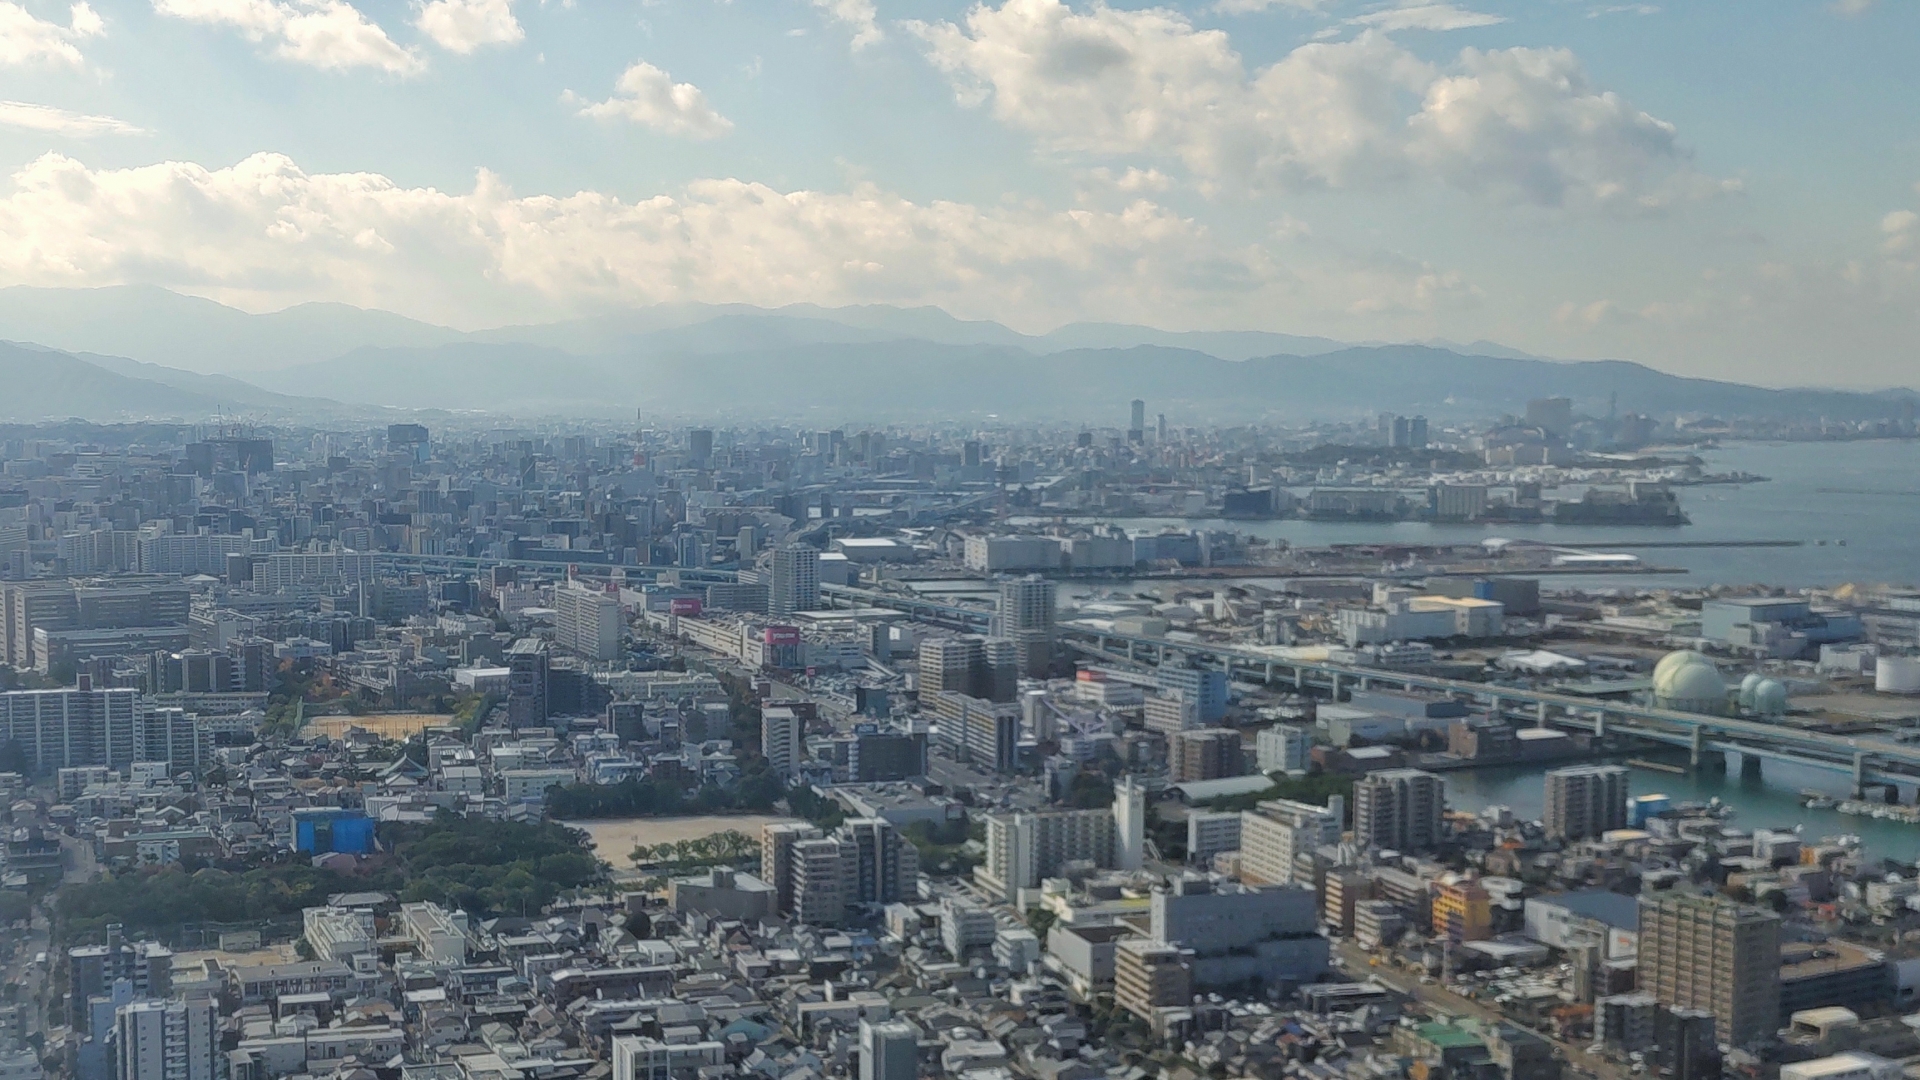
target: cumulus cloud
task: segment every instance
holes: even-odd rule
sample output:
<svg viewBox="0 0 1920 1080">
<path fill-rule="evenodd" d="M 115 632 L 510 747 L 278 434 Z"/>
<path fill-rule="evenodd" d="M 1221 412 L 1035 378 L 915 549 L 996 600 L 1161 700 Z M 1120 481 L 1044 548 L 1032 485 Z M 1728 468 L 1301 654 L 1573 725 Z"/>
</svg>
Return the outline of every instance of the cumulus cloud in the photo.
<svg viewBox="0 0 1920 1080">
<path fill-rule="evenodd" d="M 851 49 L 858 51 L 884 39 L 884 32 L 877 26 L 877 10 L 872 0 L 812 0 L 813 5 L 834 21 L 852 30 Z"/>
<path fill-rule="evenodd" d="M 524 39 L 524 31 L 512 12 L 512 0 L 433 0 L 421 9 L 415 25 L 441 47 L 464 56 L 486 45 L 511 45 Z"/>
<path fill-rule="evenodd" d="M 1151 155 L 1178 161 L 1203 183 L 1249 189 L 1366 186 L 1434 175 L 1462 190 L 1544 206 L 1646 208 L 1725 190 L 1693 170 L 1673 127 L 1592 86 L 1573 54 L 1553 49 L 1465 50 L 1448 66 L 1430 65 L 1375 29 L 1348 41 L 1305 44 L 1267 67 L 1249 73 L 1225 32 L 1197 28 L 1171 8 L 1120 10 L 1098 3 L 1079 11 L 1058 0 L 1005 0 L 1000 6 L 976 5 L 959 24 L 911 24 L 964 104 L 988 104 L 999 120 L 1033 135 L 1049 151 L 1082 157 Z"/>
<path fill-rule="evenodd" d="M 75 137 L 85 137 L 104 134 L 118 135 L 145 134 L 144 129 L 113 117 L 83 114 L 45 105 L 15 101 L 0 101 L 0 126 L 29 131 Z"/>
<path fill-rule="evenodd" d="M 253 42 L 272 43 L 276 56 L 325 71 L 367 67 L 398 75 L 414 74 L 423 66 L 417 52 L 394 43 L 384 30 L 344 0 L 153 0 L 154 9 L 160 14 L 199 23 L 232 27 Z"/>
<path fill-rule="evenodd" d="M 691 83 L 674 83 L 668 73 L 649 63 L 642 61 L 632 64 L 617 80 L 614 94 L 607 100 L 581 105 L 580 114 L 602 119 L 615 119 L 633 122 L 665 134 L 701 139 L 717 138 L 730 131 L 734 125 L 710 104 L 701 90 Z"/>
<path fill-rule="evenodd" d="M 1207 318 L 1264 326 L 1283 313 L 1323 320 L 1364 308 L 1377 328 L 1379 313 L 1424 312 L 1472 293 L 1444 269 L 1392 256 L 1217 237 L 1204 226 L 1144 199 L 1110 210 L 911 201 L 867 184 L 842 193 L 782 190 L 739 180 L 705 180 L 634 202 L 590 190 L 562 196 L 518 196 L 485 172 L 469 193 L 402 187 L 377 174 L 308 174 L 283 155 L 259 154 L 224 169 L 177 161 L 129 169 L 94 169 L 68 156 L 49 153 L 21 169 L 0 201 L 0 284 L 84 286 L 131 282 L 157 284 L 257 309 L 308 300 L 338 300 L 462 324 L 593 307 L 688 300 L 763 304 L 934 303 L 962 313 L 1049 325 L 1065 314 L 1189 324 Z"/>
<path fill-rule="evenodd" d="M 103 19 L 84 1 L 71 5 L 67 27 L 38 18 L 17 3 L 0 0 L 0 67 L 48 65 L 82 66 L 83 58 L 75 42 L 104 33 Z"/>
</svg>

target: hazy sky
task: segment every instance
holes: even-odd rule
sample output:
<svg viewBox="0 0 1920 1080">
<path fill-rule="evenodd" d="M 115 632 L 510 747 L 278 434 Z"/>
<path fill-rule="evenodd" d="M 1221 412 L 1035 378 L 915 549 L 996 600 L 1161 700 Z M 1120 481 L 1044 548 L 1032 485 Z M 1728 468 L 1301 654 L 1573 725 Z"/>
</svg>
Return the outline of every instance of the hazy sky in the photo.
<svg viewBox="0 0 1920 1080">
<path fill-rule="evenodd" d="M 1049 0 L 412 0 L 0 0 L 0 284 L 154 283 L 259 311 L 324 298 L 470 328 L 666 300 L 931 304 L 1036 331 L 1081 318 L 1180 328 L 1258 328 L 1356 339 L 1485 338 L 1555 356 L 1637 358 L 1671 370 L 1775 384 L 1920 385 L 1920 4 L 1911 0 L 1665 4 L 1530 2 L 1389 5 L 1320 0 L 1214 0 L 1177 6 Z"/>
</svg>

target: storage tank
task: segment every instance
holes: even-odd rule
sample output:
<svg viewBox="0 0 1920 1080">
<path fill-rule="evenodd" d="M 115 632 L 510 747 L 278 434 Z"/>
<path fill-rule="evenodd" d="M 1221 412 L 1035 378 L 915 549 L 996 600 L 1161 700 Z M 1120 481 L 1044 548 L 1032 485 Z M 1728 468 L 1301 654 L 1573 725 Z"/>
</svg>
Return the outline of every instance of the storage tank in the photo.
<svg viewBox="0 0 1920 1080">
<path fill-rule="evenodd" d="M 1877 692 L 1902 694 L 1920 694 L 1920 660 L 1912 657 L 1880 656 L 1877 661 L 1875 672 L 1875 688 Z"/>
<path fill-rule="evenodd" d="M 1653 686 L 1654 701 L 1657 707 L 1680 711 L 1718 715 L 1725 712 L 1729 689 L 1713 664 L 1697 654 L 1672 654 L 1682 658 L 1670 665 L 1663 659 L 1664 670 L 1657 669 Z"/>
<path fill-rule="evenodd" d="M 1789 695 L 1785 685 L 1776 679 L 1764 678 L 1759 680 L 1752 692 L 1751 710 L 1757 715 L 1764 717 L 1779 717 L 1784 715 L 1787 710 Z"/>
<path fill-rule="evenodd" d="M 1758 672 L 1751 672 L 1744 677 L 1739 685 L 1737 699 L 1739 708 L 1744 711 L 1755 711 L 1755 690 L 1764 679 Z"/>
</svg>

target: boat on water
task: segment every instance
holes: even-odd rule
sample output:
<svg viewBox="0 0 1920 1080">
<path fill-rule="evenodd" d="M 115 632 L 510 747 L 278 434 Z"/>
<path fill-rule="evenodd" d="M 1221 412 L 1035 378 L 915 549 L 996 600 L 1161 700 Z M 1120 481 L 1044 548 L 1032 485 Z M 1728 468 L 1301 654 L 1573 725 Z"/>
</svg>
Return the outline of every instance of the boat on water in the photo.
<svg viewBox="0 0 1920 1080">
<path fill-rule="evenodd" d="M 1837 799 L 1825 793 L 1812 789 L 1803 789 L 1799 792 L 1802 808 L 1820 810 L 1833 809 L 1839 804 Z"/>
</svg>

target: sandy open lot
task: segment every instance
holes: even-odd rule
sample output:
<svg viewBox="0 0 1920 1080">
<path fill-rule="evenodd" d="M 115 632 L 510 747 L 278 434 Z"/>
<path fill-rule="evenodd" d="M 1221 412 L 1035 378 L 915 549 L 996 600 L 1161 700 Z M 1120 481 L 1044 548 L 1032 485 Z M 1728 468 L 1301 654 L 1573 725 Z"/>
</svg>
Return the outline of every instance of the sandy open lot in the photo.
<svg viewBox="0 0 1920 1080">
<path fill-rule="evenodd" d="M 361 716 L 326 716 L 309 719 L 302 730 L 303 734 L 322 733 L 332 739 L 340 739 L 349 728 L 356 727 L 372 732 L 384 739 L 402 742 L 428 727 L 455 723 L 451 715 L 406 713 L 408 714 L 376 714 Z"/>
<path fill-rule="evenodd" d="M 598 856 L 617 866 L 624 866 L 629 852 L 638 844 L 654 845 L 694 839 L 729 830 L 737 831 L 757 840 L 764 824 L 796 820 L 784 817 L 753 815 L 699 816 L 573 821 L 564 824 L 587 831 Z"/>
</svg>

